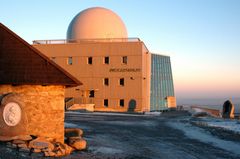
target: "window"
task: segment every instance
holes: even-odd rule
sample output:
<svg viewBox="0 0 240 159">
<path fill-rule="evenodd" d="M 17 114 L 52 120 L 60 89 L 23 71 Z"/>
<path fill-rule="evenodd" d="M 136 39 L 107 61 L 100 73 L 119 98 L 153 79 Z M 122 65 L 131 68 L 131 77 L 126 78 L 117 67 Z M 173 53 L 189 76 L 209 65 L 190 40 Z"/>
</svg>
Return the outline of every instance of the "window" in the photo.
<svg viewBox="0 0 240 159">
<path fill-rule="evenodd" d="M 122 58 L 122 62 L 123 64 L 127 64 L 127 56 L 123 56 Z"/>
<path fill-rule="evenodd" d="M 67 65 L 68 63 L 68 65 L 72 65 L 73 64 L 73 60 L 72 57 L 68 57 Z"/>
<path fill-rule="evenodd" d="M 107 56 L 108 57 L 104 57 L 104 64 L 109 64 L 109 57 Z"/>
<path fill-rule="evenodd" d="M 119 104 L 121 107 L 124 107 L 124 99 L 120 99 Z"/>
<path fill-rule="evenodd" d="M 119 83 L 121 86 L 124 86 L 124 78 L 120 78 Z"/>
<path fill-rule="evenodd" d="M 93 98 L 95 93 L 94 90 L 90 90 L 89 97 L 92 97 Z"/>
<path fill-rule="evenodd" d="M 93 60 L 92 62 L 92 57 L 88 57 L 88 64 L 92 64 Z"/>
<path fill-rule="evenodd" d="M 108 78 L 104 78 L 104 85 L 108 86 L 109 84 L 109 79 Z"/>
<path fill-rule="evenodd" d="M 104 99 L 104 106 L 107 107 L 108 107 L 108 99 Z"/>
</svg>

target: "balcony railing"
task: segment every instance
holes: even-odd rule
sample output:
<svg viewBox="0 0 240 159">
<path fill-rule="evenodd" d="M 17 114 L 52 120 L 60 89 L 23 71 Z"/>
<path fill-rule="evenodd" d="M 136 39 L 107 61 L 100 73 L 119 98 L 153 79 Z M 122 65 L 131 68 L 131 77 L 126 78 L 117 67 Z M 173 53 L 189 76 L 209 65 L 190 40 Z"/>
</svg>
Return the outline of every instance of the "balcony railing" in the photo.
<svg viewBox="0 0 240 159">
<path fill-rule="evenodd" d="M 142 41 L 138 38 L 103 38 L 101 39 L 76 39 L 78 40 L 74 39 L 61 39 L 57 40 L 59 39 L 53 40 L 35 40 L 34 39 L 33 44 L 61 44 L 72 43 L 89 42 L 135 42 Z"/>
<path fill-rule="evenodd" d="M 65 108 L 67 109 L 73 105 L 76 104 L 94 104 L 94 98 L 72 98 L 68 100 L 65 102 Z"/>
</svg>

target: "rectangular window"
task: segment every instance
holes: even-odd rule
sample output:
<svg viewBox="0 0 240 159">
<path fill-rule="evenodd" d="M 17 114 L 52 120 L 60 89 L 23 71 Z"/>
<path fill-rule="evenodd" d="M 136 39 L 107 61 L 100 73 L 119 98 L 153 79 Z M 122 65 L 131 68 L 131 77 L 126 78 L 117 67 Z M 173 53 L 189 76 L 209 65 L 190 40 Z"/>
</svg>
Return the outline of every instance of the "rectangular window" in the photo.
<svg viewBox="0 0 240 159">
<path fill-rule="evenodd" d="M 94 90 L 90 90 L 89 97 L 93 98 L 95 93 Z"/>
<path fill-rule="evenodd" d="M 104 57 L 104 64 L 109 64 L 109 57 L 107 56 L 108 57 Z"/>
<path fill-rule="evenodd" d="M 108 78 L 104 78 L 104 85 L 108 86 L 109 84 L 109 79 Z"/>
<path fill-rule="evenodd" d="M 127 64 L 127 56 L 123 56 L 122 58 L 122 62 L 123 64 Z"/>
<path fill-rule="evenodd" d="M 108 107 L 108 99 L 104 99 L 104 106 L 107 107 Z"/>
<path fill-rule="evenodd" d="M 72 65 L 73 64 L 73 60 L 72 57 L 68 57 L 67 65 L 68 63 L 68 65 Z"/>
<path fill-rule="evenodd" d="M 120 78 L 119 83 L 121 86 L 124 86 L 124 78 Z"/>
<path fill-rule="evenodd" d="M 119 104 L 121 107 L 124 107 L 124 99 L 120 99 Z"/>
<path fill-rule="evenodd" d="M 88 57 L 88 64 L 92 64 L 93 60 L 92 57 Z"/>
</svg>

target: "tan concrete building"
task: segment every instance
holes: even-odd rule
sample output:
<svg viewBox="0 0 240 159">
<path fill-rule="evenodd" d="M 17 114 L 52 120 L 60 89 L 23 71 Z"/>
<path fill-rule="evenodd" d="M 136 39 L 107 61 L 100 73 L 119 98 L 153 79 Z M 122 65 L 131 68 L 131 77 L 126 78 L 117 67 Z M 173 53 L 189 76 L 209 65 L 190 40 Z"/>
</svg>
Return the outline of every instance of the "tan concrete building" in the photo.
<svg viewBox="0 0 240 159">
<path fill-rule="evenodd" d="M 83 85 L 67 89 L 65 96 L 66 98 L 66 106 L 69 107 L 88 108 L 94 106 L 94 111 L 137 112 L 142 112 L 168 109 L 168 103 L 171 103 L 171 109 L 176 103 L 174 95 L 173 83 L 170 60 L 168 56 L 159 55 L 150 53 L 144 43 L 139 38 L 128 38 L 125 25 L 117 15 L 108 9 L 98 7 L 87 9 L 81 12 L 73 19 L 68 28 L 66 40 L 38 40 L 34 41 L 33 46 L 39 50 L 65 69 L 71 74 L 82 81 Z"/>
</svg>

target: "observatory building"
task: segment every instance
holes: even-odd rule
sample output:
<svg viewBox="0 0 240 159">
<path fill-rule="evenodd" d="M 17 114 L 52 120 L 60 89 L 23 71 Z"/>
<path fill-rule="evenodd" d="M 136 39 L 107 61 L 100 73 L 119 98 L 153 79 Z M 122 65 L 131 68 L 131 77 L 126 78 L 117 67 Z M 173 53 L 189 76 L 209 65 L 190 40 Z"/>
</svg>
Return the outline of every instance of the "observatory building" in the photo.
<svg viewBox="0 0 240 159">
<path fill-rule="evenodd" d="M 67 108 L 80 108 L 95 111 L 134 112 L 160 111 L 176 107 L 172 74 L 171 65 L 169 56 L 154 54 L 149 51 L 143 42 L 138 38 L 129 38 L 127 32 L 125 25 L 119 16 L 110 10 L 98 7 L 95 7 L 84 10 L 75 16 L 68 27 L 67 34 L 67 38 L 63 40 L 37 40 L 33 41 L 33 46 L 39 50 L 78 79 L 82 81 L 83 85 L 67 89 L 65 93 L 65 104 Z"/>
</svg>

